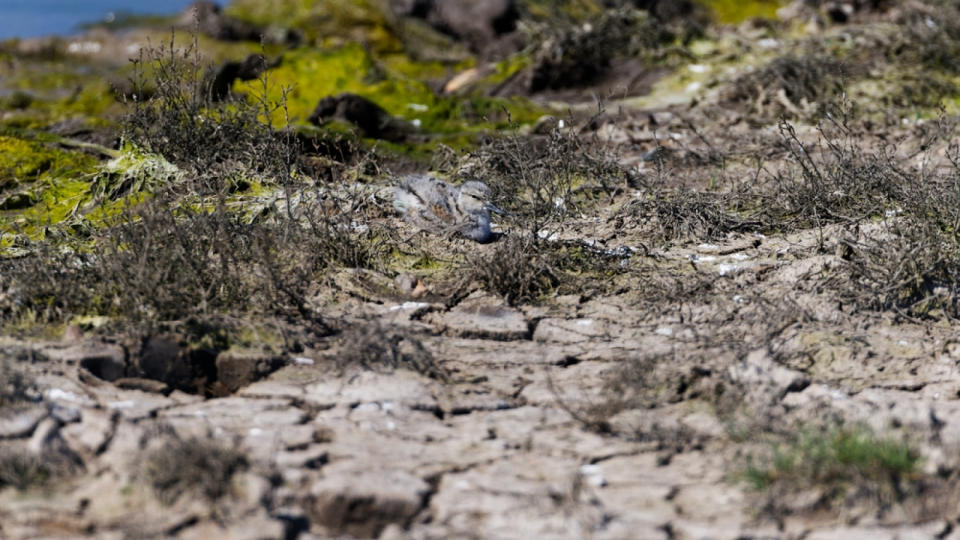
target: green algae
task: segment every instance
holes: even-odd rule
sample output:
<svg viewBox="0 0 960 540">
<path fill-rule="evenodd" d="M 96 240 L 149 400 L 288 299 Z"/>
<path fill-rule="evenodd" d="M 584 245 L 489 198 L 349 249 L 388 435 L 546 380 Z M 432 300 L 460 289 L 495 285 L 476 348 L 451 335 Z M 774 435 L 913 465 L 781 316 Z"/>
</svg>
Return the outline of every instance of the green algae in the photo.
<svg viewBox="0 0 960 540">
<path fill-rule="evenodd" d="M 90 183 L 89 178 L 79 178 L 49 177 L 40 182 L 35 188 L 39 199 L 37 203 L 24 210 L 21 216 L 33 225 L 32 230 L 34 236 L 42 238 L 46 232 L 46 227 L 64 222 L 68 219 L 78 215 L 81 208 L 90 198 L 89 190 Z"/>
<path fill-rule="evenodd" d="M 0 189 L 8 185 L 17 185 L 34 182 L 43 177 L 60 177 L 76 174 L 90 173 L 97 161 L 91 156 L 78 152 L 70 152 L 52 148 L 47 145 L 10 136 L 0 135 Z"/>
<path fill-rule="evenodd" d="M 122 196 L 137 195 L 143 192 L 152 193 L 165 186 L 183 179 L 183 172 L 159 155 L 144 151 L 128 143 L 122 150 L 119 156 L 103 165 L 93 185 L 93 193 L 99 201 L 115 200 Z"/>
<path fill-rule="evenodd" d="M 299 49 L 286 53 L 281 64 L 268 72 L 267 102 L 278 103 L 285 100 L 285 107 L 275 111 L 271 121 L 274 125 L 283 125 L 287 113 L 293 122 L 304 122 L 322 98 L 348 92 L 370 99 L 397 118 L 408 121 L 418 130 L 427 134 L 455 135 L 466 132 L 474 133 L 493 128 L 506 127 L 511 123 L 533 122 L 542 115 L 544 110 L 521 98 L 504 99 L 479 96 L 439 96 L 415 74 L 418 63 L 408 60 L 398 72 L 376 61 L 367 49 L 358 44 L 350 44 L 330 50 Z M 263 95 L 263 85 L 258 81 L 237 83 L 237 90 L 253 96 Z M 437 63 L 424 63 L 424 69 L 435 74 L 438 70 Z"/>
<path fill-rule="evenodd" d="M 52 89 L 44 89 L 43 85 L 31 86 L 30 80 L 19 79 L 11 84 L 18 89 L 13 93 L 29 97 L 29 101 L 23 100 L 24 106 L 18 107 L 3 107 L 0 111 L 0 122 L 4 127 L 34 130 L 46 128 L 56 123 L 68 120 L 81 122 L 85 125 L 92 128 L 112 126 L 111 117 L 118 116 L 122 111 L 122 106 L 114 97 L 108 83 L 102 80 L 79 82 L 75 85 L 66 87 L 69 93 L 64 88 Z"/>
<path fill-rule="evenodd" d="M 53 229 L 68 234 L 105 226 L 125 208 L 138 204 L 159 188 L 180 178 L 182 173 L 159 156 L 149 154 L 130 145 L 125 146 L 116 158 L 102 164 L 88 154 L 51 148 L 49 144 L 10 136 L 0 136 L 0 177 L 10 179 L 17 188 L 10 191 L 17 196 L 29 196 L 29 204 L 0 211 L 0 254 L 11 255 L 16 249 L 16 239 L 21 236 L 28 241 L 43 240 Z M 0 193 L 0 202 L 10 198 Z"/>
<path fill-rule="evenodd" d="M 226 13 L 241 20 L 262 26 L 288 28 L 298 30 L 308 43 L 330 46 L 351 42 L 363 43 L 376 52 L 400 52 L 404 49 L 395 20 L 388 4 L 379 0 L 279 0 L 272 2 L 261 2 L 257 0 L 235 0 L 226 8 Z"/>
<path fill-rule="evenodd" d="M 712 11 L 718 22 L 725 24 L 738 24 L 747 20 L 760 18 L 777 20 L 777 9 L 784 6 L 787 2 L 783 0 L 752 0 L 748 1 L 734 0 L 699 0 L 701 4 L 707 7 Z"/>
<path fill-rule="evenodd" d="M 576 21 L 583 21 L 601 14 L 606 7 L 603 3 L 595 0 L 521 0 L 521 4 L 533 19 L 550 20 L 559 16 Z"/>
</svg>

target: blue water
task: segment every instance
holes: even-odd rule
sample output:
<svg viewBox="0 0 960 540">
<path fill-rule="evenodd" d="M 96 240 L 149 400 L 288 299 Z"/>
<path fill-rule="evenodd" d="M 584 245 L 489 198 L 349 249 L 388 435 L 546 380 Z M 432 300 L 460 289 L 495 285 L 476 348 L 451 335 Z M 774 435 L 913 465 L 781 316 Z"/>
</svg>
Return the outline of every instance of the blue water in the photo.
<svg viewBox="0 0 960 540">
<path fill-rule="evenodd" d="M 192 0 L 0 0 L 0 40 L 16 37 L 34 37 L 54 34 L 67 35 L 78 32 L 78 24 L 105 20 L 111 14 L 129 13 L 134 14 L 172 14 L 180 11 L 192 3 Z"/>
</svg>

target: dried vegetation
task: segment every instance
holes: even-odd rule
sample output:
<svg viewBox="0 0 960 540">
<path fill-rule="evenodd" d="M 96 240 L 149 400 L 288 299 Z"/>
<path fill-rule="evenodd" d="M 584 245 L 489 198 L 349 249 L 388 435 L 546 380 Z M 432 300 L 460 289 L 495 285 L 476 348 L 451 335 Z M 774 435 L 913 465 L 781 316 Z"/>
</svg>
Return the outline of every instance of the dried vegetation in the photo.
<svg viewBox="0 0 960 540">
<path fill-rule="evenodd" d="M 309 304 L 327 270 L 336 267 L 377 267 L 385 256 L 389 234 L 372 226 L 357 226 L 355 219 L 371 207 L 372 197 L 314 183 L 303 171 L 301 157 L 307 154 L 291 131 L 274 129 L 267 121 L 283 103 L 271 104 L 264 98 L 269 81 L 262 79 L 263 95 L 239 96 L 225 102 L 213 98 L 209 86 L 209 72 L 196 48 L 178 49 L 171 45 L 145 51 L 134 65 L 135 96 L 148 95 L 143 88 L 153 88 L 149 99 L 133 99 L 130 112 L 123 121 L 126 167 L 112 161 L 97 178 L 96 189 L 104 226 L 92 239 L 81 238 L 62 249 L 40 243 L 29 257 L 2 261 L 4 275 L 18 295 L 3 302 L 4 321 L 62 322 L 79 316 L 98 315 L 111 316 L 119 327 L 149 333 L 173 321 L 191 318 L 209 321 L 216 326 L 235 329 L 241 320 L 295 318 L 321 334 L 329 332 L 320 315 Z"/>
<path fill-rule="evenodd" d="M 246 455 L 235 447 L 226 445 L 214 440 L 197 438 L 181 439 L 171 435 L 162 445 L 147 454 L 143 466 L 143 472 L 149 484 L 161 501 L 166 504 L 173 504 L 182 496 L 189 494 L 200 497 L 211 503 L 231 493 L 233 489 L 233 476 L 247 469 L 249 465 Z"/>
</svg>

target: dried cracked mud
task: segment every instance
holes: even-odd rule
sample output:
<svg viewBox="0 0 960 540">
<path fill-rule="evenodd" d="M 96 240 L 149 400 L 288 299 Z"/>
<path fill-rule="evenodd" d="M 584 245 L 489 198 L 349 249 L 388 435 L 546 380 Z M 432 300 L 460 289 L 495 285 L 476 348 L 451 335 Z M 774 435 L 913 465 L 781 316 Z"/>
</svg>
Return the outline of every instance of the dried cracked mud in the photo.
<svg viewBox="0 0 960 540">
<path fill-rule="evenodd" d="M 0 438 L 28 438 L 30 446 L 64 445 L 83 465 L 84 473 L 57 488 L 55 495 L 7 490 L 2 494 L 3 534 L 13 539 L 85 534 L 106 537 L 173 535 L 180 537 L 535 538 L 914 538 L 951 537 L 955 492 L 937 492 L 892 506 L 848 508 L 845 520 L 815 511 L 818 494 L 795 494 L 789 514 L 772 519 L 763 512 L 764 495 L 738 480 L 745 454 L 763 443 L 743 436 L 755 425 L 783 425 L 827 418 L 905 430 L 922 448 L 924 471 L 954 468 L 960 437 L 960 350 L 950 326 L 890 324 L 849 314 L 812 289 L 817 274 L 840 259 L 820 252 L 816 233 L 805 232 L 779 239 L 746 237 L 662 254 L 663 258 L 695 261 L 697 278 L 711 282 L 716 294 L 709 302 L 685 304 L 666 314 L 648 308 L 630 292 L 590 297 L 566 296 L 544 306 L 513 308 L 479 291 L 452 307 L 416 301 L 355 301 L 348 311 L 376 315 L 365 320 L 417 338 L 448 377 L 447 383 L 401 367 L 394 371 L 324 367 L 326 351 L 305 351 L 274 372 L 226 397 L 207 399 L 177 391 L 165 395 L 103 382 L 89 373 L 90 359 L 125 355 L 120 345 L 85 341 L 37 343 L 3 342 L 5 354 L 29 360 L 43 394 L 42 403 L 2 414 Z M 139 477 L 137 462 L 158 430 L 182 440 L 214 436 L 246 451 L 253 468 L 236 479 L 237 497 L 212 505 L 188 499 L 170 507 L 157 504 Z M 615 395 L 637 387 L 616 388 L 626 363 L 646 372 L 649 395 Z M 598 427 L 589 422 L 604 406 L 619 408 Z M 796 305 L 818 306 L 812 318 L 798 317 Z"/>
<path fill-rule="evenodd" d="M 320 287 L 310 307 L 343 330 L 275 352 L 190 349 L 175 335 L 155 335 L 140 341 L 81 330 L 74 324 L 52 339 L 1 338 L 0 357 L 12 360 L 33 382 L 31 399 L 0 408 L 0 452 L 26 457 L 0 465 L 0 538 L 371 538 L 390 539 L 493 538 L 689 539 L 738 538 L 837 539 L 960 538 L 960 347 L 955 317 L 920 316 L 906 309 L 865 309 L 849 278 L 852 250 L 889 241 L 903 219 L 898 208 L 838 209 L 864 215 L 759 227 L 731 210 L 726 219 L 745 221 L 714 235 L 709 218 L 686 217 L 689 230 L 664 239 L 670 209 L 651 218 L 644 184 L 660 182 L 693 198 L 717 185 L 746 183 L 818 163 L 832 148 L 809 114 L 814 104 L 774 89 L 733 106 L 724 93 L 737 77 L 613 101 L 581 131 L 617 148 L 617 163 L 636 174 L 541 238 L 546 245 L 569 246 L 606 261 L 614 270 L 530 302 L 511 302 L 475 283 L 452 295 L 445 274 L 339 269 Z M 894 171 L 958 171 L 945 149 L 929 150 L 929 119 L 899 117 L 851 122 L 864 140 L 882 139 Z M 851 480 L 842 466 L 809 472 L 790 453 L 836 425 L 878 435 L 855 448 L 909 444 L 908 466 L 896 470 L 835 451 L 830 460 L 859 467 Z M 500 241 L 481 246 L 461 239 L 427 237 L 387 211 L 374 215 L 423 252 L 453 259 L 465 252 L 491 256 L 512 232 L 499 227 Z M 762 24 L 746 24 L 715 39 L 735 42 L 736 55 L 771 55 Z M 808 24 L 837 42 L 874 43 L 870 27 L 826 27 L 812 18 Z M 385 175 L 356 189 L 388 209 L 393 177 Z M 719 52 L 683 69 L 723 74 L 732 62 Z M 19 489 L 14 480 L 32 475 L 51 475 L 45 486 Z M 862 2 L 836 2 L 818 9 L 861 14 Z M 170 444 L 194 449 L 195 455 L 159 461 Z M 850 88 L 850 98 L 869 102 L 875 95 L 864 85 Z M 769 110 L 795 115 L 788 130 Z M 52 473 L 34 459 L 57 455 Z M 219 450 L 206 449 L 196 441 L 217 441 Z"/>
</svg>

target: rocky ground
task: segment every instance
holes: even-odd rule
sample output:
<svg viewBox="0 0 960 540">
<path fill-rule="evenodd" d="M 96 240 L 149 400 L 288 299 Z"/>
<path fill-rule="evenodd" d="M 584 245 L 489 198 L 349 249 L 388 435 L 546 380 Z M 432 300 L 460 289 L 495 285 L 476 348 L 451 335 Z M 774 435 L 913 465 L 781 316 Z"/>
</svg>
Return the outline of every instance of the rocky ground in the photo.
<svg viewBox="0 0 960 540">
<path fill-rule="evenodd" d="M 467 22 L 524 14 L 535 28 L 538 3 L 492 2 L 501 12 L 465 16 L 396 1 L 385 22 L 352 12 L 311 19 L 293 11 L 271 22 L 247 3 L 237 2 L 227 18 L 213 11 L 199 18 L 200 48 L 220 60 L 207 98 L 227 102 L 263 74 L 300 81 L 287 101 L 295 130 L 259 131 L 256 144 L 228 157 L 180 142 L 167 125 L 139 109 L 116 125 L 89 118 L 123 109 L 117 97 L 140 91 L 100 77 L 126 68 L 115 60 L 153 29 L 95 30 L 79 39 L 7 43 L 7 71 L 21 87 L 4 93 L 0 202 L 4 264 L 0 269 L 0 536 L 12 538 L 116 537 L 251 538 L 950 538 L 960 536 L 960 341 L 953 335 L 960 310 L 960 251 L 955 128 L 960 79 L 939 55 L 960 49 L 956 7 L 920 2 L 749 2 L 746 15 L 719 1 L 671 13 L 668 3 L 638 2 L 629 15 L 570 15 L 577 23 L 549 38 L 581 56 L 523 45 L 522 36 L 495 23 L 472 29 Z M 403 172 L 427 170 L 449 179 L 483 179 L 506 210 L 489 244 L 419 232 L 391 210 L 392 187 Z M 81 82 L 71 98 L 44 93 L 41 74 L 73 47 L 87 52 L 98 82 Z M 593 24 L 621 40 L 637 25 L 660 37 L 627 55 L 595 56 L 608 44 L 591 32 Z M 448 66 L 422 86 L 391 50 Z M 339 77 L 327 96 L 311 94 L 301 78 L 318 74 L 318 88 Z M 562 83 L 590 62 L 607 65 L 591 79 Z M 298 140 L 297 155 L 277 166 L 271 159 L 292 147 L 265 141 Z M 269 36 L 261 58 L 247 41 L 252 34 Z M 352 61 L 371 71 L 351 83 Z M 230 116 L 201 117 L 227 130 Z M 152 103 L 171 104 L 161 84 Z M 325 38 L 316 25 L 336 19 Z"/>
</svg>

